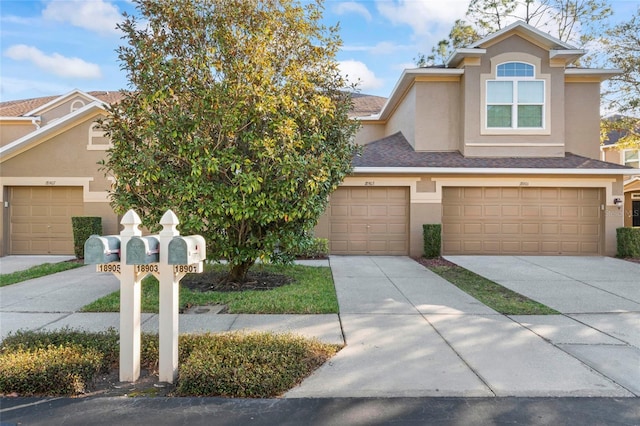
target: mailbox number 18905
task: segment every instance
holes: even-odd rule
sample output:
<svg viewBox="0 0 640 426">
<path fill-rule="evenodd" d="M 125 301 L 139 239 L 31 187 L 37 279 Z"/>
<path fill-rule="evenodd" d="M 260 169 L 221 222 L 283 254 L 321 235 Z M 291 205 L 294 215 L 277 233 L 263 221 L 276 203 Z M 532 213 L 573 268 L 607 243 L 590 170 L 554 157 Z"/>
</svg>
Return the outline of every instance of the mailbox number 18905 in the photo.
<svg viewBox="0 0 640 426">
<path fill-rule="evenodd" d="M 97 267 L 97 272 L 104 272 L 119 273 L 121 272 L 120 265 L 121 264 L 109 263 L 107 264 L 98 264 Z"/>
</svg>

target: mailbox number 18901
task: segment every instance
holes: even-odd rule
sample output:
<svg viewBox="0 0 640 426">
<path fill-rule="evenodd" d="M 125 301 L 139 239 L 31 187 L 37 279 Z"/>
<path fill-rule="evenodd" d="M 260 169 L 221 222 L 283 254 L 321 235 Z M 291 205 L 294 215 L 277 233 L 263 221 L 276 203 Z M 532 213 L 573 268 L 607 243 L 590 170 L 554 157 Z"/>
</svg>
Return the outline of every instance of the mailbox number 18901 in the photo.
<svg viewBox="0 0 640 426">
<path fill-rule="evenodd" d="M 196 264 L 192 264 L 188 265 L 174 265 L 173 269 L 175 274 L 176 273 L 197 273 L 198 271 L 198 265 Z"/>
</svg>

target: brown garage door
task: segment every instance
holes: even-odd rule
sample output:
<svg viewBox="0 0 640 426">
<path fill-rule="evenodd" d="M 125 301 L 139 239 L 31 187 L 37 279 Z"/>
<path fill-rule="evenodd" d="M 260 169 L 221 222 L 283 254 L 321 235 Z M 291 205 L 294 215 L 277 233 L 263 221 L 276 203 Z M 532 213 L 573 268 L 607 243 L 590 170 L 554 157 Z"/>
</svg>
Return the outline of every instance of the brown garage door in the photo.
<svg viewBox="0 0 640 426">
<path fill-rule="evenodd" d="M 512 254 L 535 255 L 599 255 L 601 231 L 600 210 L 602 191 L 594 188 L 464 188 L 452 187 L 443 189 L 443 253 L 448 254 Z"/>
<path fill-rule="evenodd" d="M 409 196 L 407 188 L 399 187 L 341 187 L 331 195 L 329 227 L 330 250 L 332 254 L 387 255 L 408 255 L 408 224 Z"/>
<path fill-rule="evenodd" d="M 10 254 L 73 254 L 73 236 L 71 222 L 71 216 L 83 215 L 83 192 L 81 187 L 10 187 L 9 192 L 10 222 Z"/>
</svg>

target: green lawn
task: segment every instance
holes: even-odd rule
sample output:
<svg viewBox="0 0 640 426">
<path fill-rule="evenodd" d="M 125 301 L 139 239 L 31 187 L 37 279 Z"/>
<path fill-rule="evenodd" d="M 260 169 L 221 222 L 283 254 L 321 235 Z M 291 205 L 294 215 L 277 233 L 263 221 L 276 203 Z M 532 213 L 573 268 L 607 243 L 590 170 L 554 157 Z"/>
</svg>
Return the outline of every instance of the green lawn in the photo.
<svg viewBox="0 0 640 426">
<path fill-rule="evenodd" d="M 457 266 L 432 266 L 428 268 L 467 293 L 498 312 L 507 315 L 557 315 L 559 312 L 500 285 L 461 267 Z"/>
<path fill-rule="evenodd" d="M 47 263 L 31 267 L 29 269 L 6 274 L 0 274 L 0 287 L 48 275 L 83 266 L 83 264 L 74 262 L 60 262 L 58 263 Z"/>
<path fill-rule="evenodd" d="M 253 268 L 262 268 L 266 271 L 274 273 L 281 273 L 294 278 L 295 282 L 270 290 L 263 291 L 221 292 L 216 291 L 206 292 L 191 291 L 183 286 L 180 287 L 180 308 L 213 304 L 224 304 L 228 306 L 230 313 L 273 314 L 315 314 L 338 313 L 338 305 L 330 268 L 326 267 L 313 267 L 297 265 L 286 266 L 266 265 L 257 265 Z M 143 280 L 142 293 L 142 312 L 158 313 L 159 304 L 159 293 L 158 282 L 153 276 L 149 276 Z M 98 300 L 84 307 L 83 312 L 119 312 L 119 290 Z M 207 264 L 207 268 L 224 268 L 219 265 L 211 266 Z"/>
</svg>

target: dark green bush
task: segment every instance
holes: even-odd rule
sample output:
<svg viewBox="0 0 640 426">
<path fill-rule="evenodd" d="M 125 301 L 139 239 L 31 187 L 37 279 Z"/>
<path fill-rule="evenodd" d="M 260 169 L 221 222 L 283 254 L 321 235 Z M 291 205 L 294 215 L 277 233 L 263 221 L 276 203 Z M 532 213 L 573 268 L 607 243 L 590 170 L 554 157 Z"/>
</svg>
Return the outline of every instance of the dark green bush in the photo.
<svg viewBox="0 0 640 426">
<path fill-rule="evenodd" d="M 241 334 L 237 332 L 218 335 L 198 335 L 184 336 L 180 342 L 180 353 L 181 363 L 177 391 L 179 396 L 213 396 L 265 398 L 279 395 L 297 384 L 312 371 L 322 364 L 337 351 L 337 347 L 291 335 L 276 335 L 264 333 Z"/>
<path fill-rule="evenodd" d="M 430 258 L 439 257 L 441 253 L 441 224 L 423 224 L 423 257 Z"/>
<path fill-rule="evenodd" d="M 92 217 L 84 216 L 82 217 L 71 217 L 72 223 L 74 243 L 74 254 L 79 259 L 84 259 L 84 245 L 87 239 L 92 235 L 102 235 L 102 217 Z"/>
<path fill-rule="evenodd" d="M 45 395 L 75 395 L 85 392 L 88 386 L 100 370 L 103 363 L 102 354 L 97 351 L 74 345 L 60 346 L 49 345 L 45 348 L 23 349 L 0 354 L 0 394 L 16 393 L 22 396 Z"/>
<path fill-rule="evenodd" d="M 624 228 L 617 228 L 617 257 L 640 257 L 640 228 L 622 227 Z"/>
</svg>

